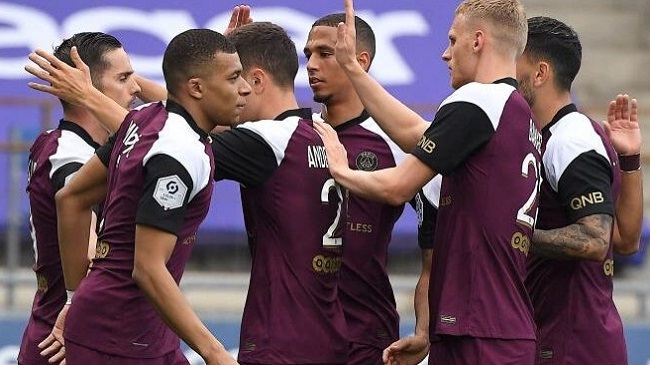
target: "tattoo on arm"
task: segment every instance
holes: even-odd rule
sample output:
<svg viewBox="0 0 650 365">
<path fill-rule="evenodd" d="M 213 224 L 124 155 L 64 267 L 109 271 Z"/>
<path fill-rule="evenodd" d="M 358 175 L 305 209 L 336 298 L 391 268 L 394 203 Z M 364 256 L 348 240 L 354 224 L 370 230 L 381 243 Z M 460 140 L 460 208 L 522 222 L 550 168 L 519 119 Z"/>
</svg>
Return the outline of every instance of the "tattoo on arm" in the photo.
<svg viewBox="0 0 650 365">
<path fill-rule="evenodd" d="M 534 231 L 532 249 L 534 253 L 543 256 L 556 259 L 583 259 L 599 261 L 603 259 L 609 247 L 613 218 L 610 215 L 604 214 L 593 214 L 580 219 L 575 223 L 565 227 L 551 230 L 545 230 L 537 229 Z"/>
</svg>

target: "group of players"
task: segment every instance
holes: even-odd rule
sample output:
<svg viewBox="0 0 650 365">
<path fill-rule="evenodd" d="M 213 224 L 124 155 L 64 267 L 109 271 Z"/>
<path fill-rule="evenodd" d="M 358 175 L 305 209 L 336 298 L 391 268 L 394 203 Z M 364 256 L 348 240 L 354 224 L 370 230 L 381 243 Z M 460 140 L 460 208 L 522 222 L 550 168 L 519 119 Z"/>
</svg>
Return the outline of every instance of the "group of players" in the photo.
<svg viewBox="0 0 650 365">
<path fill-rule="evenodd" d="M 29 193 L 39 287 L 18 360 L 21 365 L 64 361 L 70 364 L 187 364 L 178 344 L 181 338 L 209 364 L 237 364 L 195 314 L 177 287 L 200 225 L 207 214 L 214 180 L 229 179 L 239 182 L 252 261 L 250 285 L 242 319 L 239 364 L 417 364 L 428 354 L 430 364 L 625 364 L 626 356 L 622 325 L 612 300 L 613 252 L 633 253 L 640 237 L 642 201 L 637 103 L 622 95 L 612 102 L 605 129 L 578 112 L 569 93 L 581 62 L 581 46 L 575 31 L 553 18 L 527 18 L 519 0 L 464 0 L 457 8 L 443 59 L 449 67 L 455 92 L 441 104 L 432 123 L 427 122 L 390 95 L 367 74 L 376 51 L 371 26 L 354 15 L 352 0 L 345 0 L 346 12 L 324 16 L 313 23 L 304 51 L 314 100 L 324 105 L 320 115 L 299 107 L 293 91 L 298 65 L 296 47 L 283 29 L 271 23 L 251 22 L 248 6 L 236 6 L 225 36 L 207 29 L 186 30 L 169 42 L 162 61 L 166 89 L 135 74 L 118 39 L 102 33 L 80 33 L 64 41 L 52 54 L 38 50 L 26 70 L 50 84 L 29 83 L 31 87 L 60 97 L 65 115 L 58 128 L 40 135 L 30 152 Z M 388 244 L 394 224 L 409 200 L 418 211 L 422 272 L 415 291 L 416 334 L 399 340 L 399 319 L 386 268 Z M 128 111 L 136 96 L 149 103 Z M 210 133 L 217 126 L 236 126 L 219 133 Z"/>
</svg>

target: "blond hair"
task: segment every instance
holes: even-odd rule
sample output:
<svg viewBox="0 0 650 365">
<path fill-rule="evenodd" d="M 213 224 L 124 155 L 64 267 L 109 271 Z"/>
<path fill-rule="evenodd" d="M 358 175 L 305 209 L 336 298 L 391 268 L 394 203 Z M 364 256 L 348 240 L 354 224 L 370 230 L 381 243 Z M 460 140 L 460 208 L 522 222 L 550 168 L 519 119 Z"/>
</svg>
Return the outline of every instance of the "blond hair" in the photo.
<svg viewBox="0 0 650 365">
<path fill-rule="evenodd" d="M 464 15 L 470 20 L 484 21 L 491 26 L 498 43 L 497 46 L 505 50 L 511 50 L 515 52 L 515 57 L 519 57 L 523 52 L 526 44 L 528 27 L 525 9 L 519 0 L 465 0 L 456 8 L 455 15 Z"/>
</svg>

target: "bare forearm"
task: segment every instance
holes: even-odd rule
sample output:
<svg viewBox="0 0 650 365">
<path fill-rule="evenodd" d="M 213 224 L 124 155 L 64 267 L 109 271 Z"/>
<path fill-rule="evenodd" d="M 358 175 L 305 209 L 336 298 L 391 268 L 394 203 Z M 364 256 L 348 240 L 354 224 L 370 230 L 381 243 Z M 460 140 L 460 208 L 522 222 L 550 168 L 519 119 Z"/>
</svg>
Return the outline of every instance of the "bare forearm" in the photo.
<svg viewBox="0 0 650 365">
<path fill-rule="evenodd" d="M 350 67 L 345 68 L 347 74 L 355 88 L 366 110 L 371 114 L 373 118 L 395 143 L 399 145 L 402 150 L 409 152 L 414 148 L 430 124 L 427 122 L 384 89 L 380 84 L 369 75 L 357 64 Z"/>
<path fill-rule="evenodd" d="M 643 202 L 642 171 L 636 171 L 631 173 L 621 172 L 621 187 L 616 206 L 616 225 L 615 234 L 612 242 L 617 253 L 624 254 L 631 254 L 637 251 L 639 247 L 641 233 L 643 214 Z"/>
<path fill-rule="evenodd" d="M 136 265 L 133 274 L 134 279 L 138 285 L 145 293 L 155 309 L 166 324 L 184 341 L 204 359 L 213 357 L 226 351 L 224 347 L 210 332 L 204 325 L 192 309 L 169 272 L 164 265 L 143 268 Z"/>
<path fill-rule="evenodd" d="M 535 229 L 533 236 L 532 251 L 536 254 L 556 259 L 582 259 L 598 261 L 602 261 L 607 253 L 612 224 L 612 217 L 604 214 L 597 214 L 582 218 L 575 223 L 565 227 L 549 230 Z"/>
<path fill-rule="evenodd" d="M 117 131 L 128 113 L 128 111 L 122 107 L 113 100 L 96 89 L 93 89 L 83 102 L 84 107 L 91 111 L 93 115 L 102 125 L 113 133 Z"/>
<path fill-rule="evenodd" d="M 421 273 L 415 289 L 414 298 L 414 306 L 416 319 L 415 332 L 414 330 L 416 336 L 424 336 L 428 338 L 429 334 L 429 314 L 428 297 L 429 283 L 433 262 L 433 249 L 423 249 L 421 253 Z"/>
<path fill-rule="evenodd" d="M 350 193 L 366 199 L 383 202 L 394 205 L 400 205 L 412 198 L 409 194 L 398 194 L 394 188 L 396 179 L 391 176 L 392 168 L 370 172 L 348 169 L 344 170 L 339 173 L 333 173 L 335 180 L 350 191 Z"/>
<path fill-rule="evenodd" d="M 75 290 L 78 286 L 82 279 L 86 276 L 89 264 L 89 244 L 90 228 L 92 212 L 90 208 L 85 208 L 73 199 L 57 199 L 58 232 L 59 246 L 66 290 Z"/>
<path fill-rule="evenodd" d="M 140 87 L 141 90 L 139 94 L 140 99 L 145 102 L 152 102 L 166 100 L 168 95 L 166 88 L 165 88 L 153 81 L 136 74 L 136 81 Z"/>
</svg>

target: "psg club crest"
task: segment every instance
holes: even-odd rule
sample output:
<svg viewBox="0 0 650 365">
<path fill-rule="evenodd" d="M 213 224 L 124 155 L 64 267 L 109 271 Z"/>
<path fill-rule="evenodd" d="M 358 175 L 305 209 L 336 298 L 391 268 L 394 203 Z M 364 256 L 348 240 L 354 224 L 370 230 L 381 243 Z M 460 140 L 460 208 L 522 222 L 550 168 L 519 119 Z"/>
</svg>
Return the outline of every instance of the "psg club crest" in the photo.
<svg viewBox="0 0 650 365">
<path fill-rule="evenodd" d="M 377 168 L 378 164 L 378 158 L 376 154 L 372 152 L 368 151 L 362 151 L 356 158 L 356 165 L 358 170 L 369 171 L 373 171 Z"/>
</svg>

